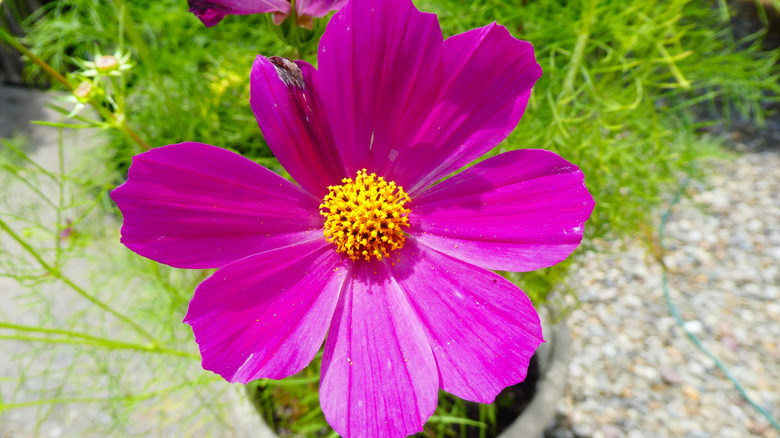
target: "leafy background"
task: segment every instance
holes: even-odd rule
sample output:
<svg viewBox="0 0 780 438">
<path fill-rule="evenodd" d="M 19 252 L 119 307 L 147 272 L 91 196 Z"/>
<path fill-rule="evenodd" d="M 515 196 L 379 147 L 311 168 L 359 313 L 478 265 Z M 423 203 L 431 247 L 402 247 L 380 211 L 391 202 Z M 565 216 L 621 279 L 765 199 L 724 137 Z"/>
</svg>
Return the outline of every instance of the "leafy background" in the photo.
<svg viewBox="0 0 780 438">
<path fill-rule="evenodd" d="M 49 167 L 41 166 L 33 143 L 18 136 L 4 141 L 0 153 L 4 191 L 0 264 L 3 280 L 22 287 L 0 311 L 0 340 L 14 353 L 0 377 L 0 418 L 13 419 L 16 412 L 32 413 L 40 429 L 80 414 L 85 434 L 169 434 L 222 435 L 233 428 L 233 405 L 241 390 L 200 369 L 197 350 L 188 327 L 180 323 L 193 289 L 210 272 L 175 270 L 140 258 L 118 245 L 118 213 L 106 194 L 123 180 L 131 157 L 142 149 L 122 132 L 83 112 L 84 120 L 64 119 L 50 127 L 61 151 Z M 778 99 L 777 52 L 761 49 L 765 31 L 741 37 L 734 36 L 729 4 L 689 0 L 553 0 L 545 2 L 420 0 L 416 7 L 438 14 L 445 37 L 497 21 L 518 37 L 532 42 L 543 71 L 521 124 L 492 154 L 519 148 L 549 148 L 582 168 L 598 206 L 587 225 L 585 245 L 598 249 L 601 241 L 636 235 L 652 243 L 655 227 L 650 214 L 684 177 L 702 178 L 706 170 L 701 158 L 723 154 L 717 138 L 706 134 L 712 126 L 725 127 L 734 119 L 764 120 L 763 106 Z M 316 63 L 316 53 L 284 44 L 265 16 L 229 16 L 219 25 L 206 30 L 181 1 L 67 0 L 48 3 L 25 21 L 24 45 L 59 72 L 70 72 L 71 81 L 79 81 L 77 59 L 92 60 L 97 53 L 129 52 L 136 65 L 120 80 L 104 83 L 107 106 L 154 147 L 193 139 L 235 150 L 283 174 L 263 140 L 249 106 L 249 71 L 256 54 L 296 57 Z M 299 375 L 282 382 L 258 381 L 260 413 L 282 431 L 306 436 L 331 435 L 320 412 L 317 396 L 318 360 Z M 564 282 L 570 261 L 529 274 L 507 274 L 540 305 L 548 305 L 554 315 L 563 316 L 576 301 L 577 290 Z M 494 426 L 495 408 L 486 406 L 474 407 L 443 393 L 437 412 L 426 427 L 427 436 L 456 436 L 466 432 L 451 425 L 468 425 L 487 435 Z M 32 63 L 26 70 L 28 78 L 40 81 L 42 72 Z M 67 114 L 73 101 L 56 104 Z M 281 399 L 289 404 L 282 410 L 275 401 Z M 76 134 L 70 134 L 76 124 L 85 126 Z"/>
</svg>

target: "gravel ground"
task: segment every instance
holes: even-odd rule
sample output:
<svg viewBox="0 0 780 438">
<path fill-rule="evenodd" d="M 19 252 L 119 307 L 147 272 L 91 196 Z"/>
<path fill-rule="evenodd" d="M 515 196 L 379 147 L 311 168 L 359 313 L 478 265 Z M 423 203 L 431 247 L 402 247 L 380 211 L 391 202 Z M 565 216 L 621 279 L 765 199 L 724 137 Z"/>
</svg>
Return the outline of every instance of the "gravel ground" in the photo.
<svg viewBox="0 0 780 438">
<path fill-rule="evenodd" d="M 603 246 L 604 252 L 585 254 L 572 280 L 580 290 L 581 307 L 569 317 L 575 349 L 570 369 L 570 386 L 559 406 L 559 426 L 546 435 L 558 437 L 711 437 L 780 436 L 761 415 L 742 399 L 733 385 L 706 355 L 696 348 L 672 316 L 663 295 L 661 266 L 651 254 L 658 252 L 639 240 Z M 664 243 L 667 250 L 663 259 L 668 268 L 671 297 L 685 321 L 685 328 L 700 338 L 704 346 L 723 362 L 751 398 L 775 417 L 780 419 L 780 249 L 780 149 L 746 150 L 745 144 L 737 143 L 738 154 L 734 160 L 713 161 L 710 181 L 689 185 L 688 196 L 673 209 Z"/>
</svg>

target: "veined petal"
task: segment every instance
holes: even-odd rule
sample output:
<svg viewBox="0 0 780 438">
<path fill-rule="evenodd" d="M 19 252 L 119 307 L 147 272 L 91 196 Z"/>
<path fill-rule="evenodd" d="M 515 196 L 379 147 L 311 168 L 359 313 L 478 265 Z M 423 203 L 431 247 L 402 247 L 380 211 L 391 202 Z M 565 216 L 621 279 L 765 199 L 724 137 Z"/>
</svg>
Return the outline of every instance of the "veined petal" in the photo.
<svg viewBox="0 0 780 438">
<path fill-rule="evenodd" d="M 289 0 L 188 0 L 189 6 L 189 11 L 193 13 L 202 21 L 205 26 L 210 27 L 220 22 L 227 14 L 238 15 L 244 15 L 262 13 L 276 12 L 281 14 L 285 17 L 289 14 L 291 9 Z"/>
<path fill-rule="evenodd" d="M 324 197 L 328 190 L 326 186 L 340 184 L 341 179 L 346 176 L 331 135 L 330 129 L 324 117 L 325 113 L 312 77 L 314 70 L 309 64 L 301 61 L 296 63 L 284 58 L 267 58 L 258 55 L 254 63 L 251 74 L 251 95 L 250 102 L 260 128 L 271 150 L 282 165 L 301 186 L 319 198 Z"/>
<path fill-rule="evenodd" d="M 125 183 L 112 192 L 111 196 L 123 214 L 122 243 L 140 255 L 178 268 L 217 268 L 252 254 L 314 239 L 322 239 L 322 219 L 318 212 L 319 201 L 282 177 L 247 159 L 227 150 L 199 143 L 188 142 L 154 149 L 134 157 Z"/>
<path fill-rule="evenodd" d="M 203 367 L 220 375 L 230 382 L 244 383 L 259 378 L 279 379 L 297 373 L 310 363 L 322 344 L 346 275 L 342 259 L 324 240 L 318 241 L 256 254 L 223 267 L 197 287 L 184 322 L 191 325 L 201 352 Z"/>
<path fill-rule="evenodd" d="M 438 378 L 435 364 L 428 341 L 404 294 L 390 276 L 382 263 L 361 262 L 354 263 L 348 282 L 344 286 L 325 345 L 320 386 L 320 398 L 324 415 L 335 431 L 346 438 L 385 438 L 404 437 L 421 430 L 424 423 L 435 410 L 437 399 Z"/>
<path fill-rule="evenodd" d="M 480 163 L 431 188 L 412 200 L 409 233 L 422 243 L 461 260 L 489 269 L 516 271 L 528 271 L 550 266 L 566 258 L 579 244 L 583 236 L 583 226 L 593 210 L 594 201 L 584 184 L 584 176 L 578 168 L 554 153 L 543 150 L 518 150 L 501 154 Z"/>
<path fill-rule="evenodd" d="M 533 48 L 530 43 L 514 39 L 504 27 L 495 23 L 448 38 L 444 43 L 442 90 L 424 125 L 420 127 L 410 147 L 402 150 L 397 160 L 386 171 L 408 191 L 412 197 L 430 184 L 471 162 L 491 149 L 507 137 L 516 126 L 525 111 L 532 87 L 543 72 L 535 60 Z"/>
<path fill-rule="evenodd" d="M 529 299 L 521 290 L 501 276 L 455 259 L 409 239 L 403 251 L 399 251 L 389 268 L 401 289 L 405 291 L 413 309 L 424 327 L 436 360 L 442 389 L 464 399 L 490 404 L 502 389 L 525 379 L 530 357 L 543 341 L 539 318 Z"/>
<path fill-rule="evenodd" d="M 409 0 L 350 1 L 332 17 L 320 42 L 318 57 L 318 71 L 314 80 L 322 94 L 322 101 L 348 176 L 353 178 L 358 170 L 365 168 L 379 176 L 387 176 L 380 171 L 389 162 L 394 162 L 419 129 L 429 113 L 439 93 L 441 77 L 442 41 L 441 32 L 435 15 L 418 11 Z"/>
<path fill-rule="evenodd" d="M 335 11 L 340 9 L 345 4 L 347 0 L 296 0 L 295 7 L 298 16 L 319 17 L 323 17 L 331 11 Z"/>
</svg>

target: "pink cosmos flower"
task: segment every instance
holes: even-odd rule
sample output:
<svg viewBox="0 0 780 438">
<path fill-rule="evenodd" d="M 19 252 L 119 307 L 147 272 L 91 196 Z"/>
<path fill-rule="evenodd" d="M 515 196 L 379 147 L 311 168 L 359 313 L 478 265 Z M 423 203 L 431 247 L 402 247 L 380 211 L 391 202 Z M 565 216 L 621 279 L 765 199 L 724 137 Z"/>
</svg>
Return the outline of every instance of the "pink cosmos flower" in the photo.
<svg viewBox="0 0 780 438">
<path fill-rule="evenodd" d="M 275 24 L 280 25 L 291 13 L 291 0 L 188 0 L 189 6 L 189 11 L 193 13 L 202 21 L 205 26 L 210 27 L 219 23 L 227 14 L 242 15 L 265 13 L 272 13 Z M 347 0 L 296 0 L 295 9 L 298 25 L 310 29 L 312 28 L 312 18 L 318 18 L 323 17 L 332 11 L 338 10 Z"/>
<path fill-rule="evenodd" d="M 524 292 L 492 270 L 528 271 L 553 265 L 567 257 L 578 245 L 594 204 L 577 167 L 553 153 L 541 150 L 519 150 L 500 154 L 446 178 L 490 150 L 513 130 L 525 110 L 532 86 L 542 73 L 529 43 L 515 39 L 496 23 L 443 40 L 436 15 L 418 12 L 409 0 L 355 0 L 334 15 L 320 42 L 317 69 L 304 62 L 258 56 L 251 71 L 251 105 L 269 146 L 297 185 L 234 153 L 213 146 L 188 142 L 155 149 L 134 157 L 127 182 L 111 193 L 124 215 L 122 242 L 140 255 L 178 268 L 220 268 L 197 287 L 184 322 L 192 326 L 205 367 L 236 383 L 261 378 L 283 379 L 304 369 L 324 343 L 320 389 L 322 409 L 330 425 L 344 437 L 401 437 L 418 431 L 435 409 L 439 388 L 468 400 L 489 403 L 505 387 L 524 380 L 530 357 L 543 340 L 538 316 Z"/>
</svg>

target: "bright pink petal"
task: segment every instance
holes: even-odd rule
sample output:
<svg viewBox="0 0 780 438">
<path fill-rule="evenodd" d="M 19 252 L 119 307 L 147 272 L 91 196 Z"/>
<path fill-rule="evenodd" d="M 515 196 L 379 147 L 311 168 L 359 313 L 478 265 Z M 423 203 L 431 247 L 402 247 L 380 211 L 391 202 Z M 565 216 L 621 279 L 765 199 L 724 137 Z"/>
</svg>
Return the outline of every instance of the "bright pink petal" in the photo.
<svg viewBox="0 0 780 438">
<path fill-rule="evenodd" d="M 134 157 L 126 182 L 112 192 L 111 196 L 123 214 L 122 243 L 140 255 L 178 268 L 217 268 L 252 254 L 309 240 L 322 238 L 322 218 L 318 212 L 318 200 L 283 178 L 255 163 L 232 152 L 212 146 L 189 142 L 153 149 Z"/>
<path fill-rule="evenodd" d="M 423 424 L 434 411 L 437 401 L 438 376 L 428 340 L 404 293 L 389 275 L 382 263 L 368 263 L 360 261 L 355 264 L 348 283 L 343 288 L 325 346 L 320 387 L 321 406 L 326 419 L 336 432 L 345 437 L 386 438 L 403 437 L 422 430 Z"/>
<path fill-rule="evenodd" d="M 499 275 L 455 259 L 408 239 L 405 248 L 392 259 L 391 271 L 400 288 L 405 292 L 414 310 L 424 326 L 437 363 L 442 389 L 464 399 L 490 404 L 502 389 L 525 379 L 530 357 L 543 341 L 539 317 L 527 296 L 517 287 Z"/>
<path fill-rule="evenodd" d="M 296 0 L 295 7 L 298 16 L 323 17 L 331 11 L 337 11 L 345 4 L 347 0 Z"/>
<path fill-rule="evenodd" d="M 554 153 L 542 150 L 519 150 L 505 153 L 484 161 L 431 188 L 412 200 L 409 234 L 413 235 L 422 243 L 454 257 L 485 268 L 514 271 L 528 271 L 550 266 L 566 258 L 579 244 L 583 236 L 583 226 L 594 206 L 594 201 L 584 185 L 584 176 L 578 168 Z"/>
<path fill-rule="evenodd" d="M 323 240 L 257 254 L 223 267 L 198 286 L 190 303 L 185 322 L 191 325 L 202 355 L 204 368 L 213 371 L 231 382 L 245 383 L 256 378 L 283 378 L 300 371 L 311 361 L 321 346 L 338 299 L 339 291 L 346 276 L 341 257 Z"/>
<path fill-rule="evenodd" d="M 300 185 L 321 199 L 328 193 L 327 186 L 340 184 L 341 179 L 346 176 L 326 121 L 322 118 L 325 114 L 311 78 L 315 70 L 305 62 L 294 63 L 284 58 L 266 58 L 258 55 L 253 66 L 251 76 L 251 105 L 261 130 L 269 146 L 282 165 Z"/>
<path fill-rule="evenodd" d="M 189 11 L 195 14 L 203 23 L 206 27 L 210 27 L 219 23 L 227 14 L 238 15 L 244 15 L 262 13 L 277 12 L 287 16 L 290 12 L 290 4 L 289 0 L 188 0 L 189 6 Z"/>
<path fill-rule="evenodd" d="M 397 160 L 388 164 L 383 172 L 390 175 L 412 195 L 436 181 L 471 162 L 491 149 L 508 136 L 515 127 L 524 113 L 532 87 L 542 72 L 534 57 L 533 49 L 530 43 L 513 38 L 503 26 L 491 25 L 448 38 L 444 44 L 443 90 L 430 114 L 409 148 L 403 149 Z M 404 130 L 410 128 L 399 124 L 398 129 Z"/>
<path fill-rule="evenodd" d="M 314 78 L 322 97 L 322 101 L 348 176 L 353 178 L 358 170 L 365 168 L 384 176 L 380 171 L 385 162 L 397 160 L 400 152 L 412 139 L 430 112 L 439 92 L 441 77 L 442 38 L 436 15 L 419 12 L 409 0 L 351 1 L 332 17 L 320 42 L 318 57 L 318 73 Z"/>
</svg>

